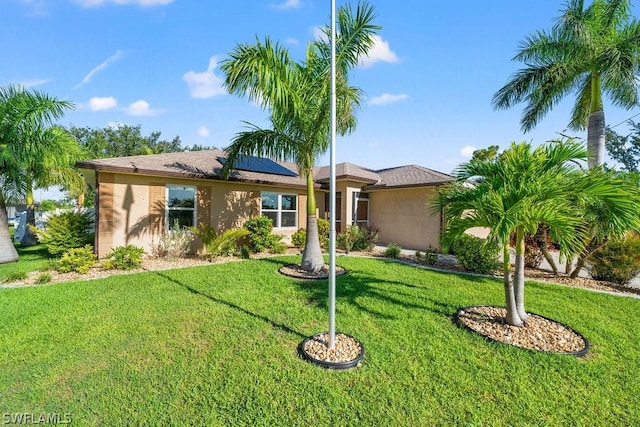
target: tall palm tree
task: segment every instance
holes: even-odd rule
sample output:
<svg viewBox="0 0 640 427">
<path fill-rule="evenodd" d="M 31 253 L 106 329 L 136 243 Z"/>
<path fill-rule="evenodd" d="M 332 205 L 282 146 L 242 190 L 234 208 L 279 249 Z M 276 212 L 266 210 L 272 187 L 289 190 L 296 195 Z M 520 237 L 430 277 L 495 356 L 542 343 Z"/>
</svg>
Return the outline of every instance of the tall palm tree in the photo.
<svg viewBox="0 0 640 427">
<path fill-rule="evenodd" d="M 236 160 L 243 155 L 252 155 L 296 162 L 307 183 L 307 237 L 301 266 L 308 271 L 317 271 L 324 266 L 318 234 L 313 172 L 317 158 L 328 150 L 330 142 L 330 71 L 331 59 L 329 42 L 329 28 L 324 28 L 326 38 L 310 43 L 307 49 L 305 62 L 296 62 L 291 59 L 288 50 L 267 38 L 252 45 L 238 45 L 221 67 L 226 76 L 225 85 L 230 93 L 248 97 L 270 111 L 271 129 L 264 129 L 247 123 L 249 130 L 237 134 L 226 151 L 228 157 L 222 172 L 228 176 Z M 365 3 L 359 3 L 355 11 L 348 5 L 339 10 L 336 44 L 337 98 L 337 133 L 343 135 L 354 130 L 356 125 L 354 111 L 362 102 L 362 91 L 348 84 L 348 73 L 369 50 L 373 44 L 373 36 L 379 27 L 372 24 L 375 15 L 373 7 Z"/>
<path fill-rule="evenodd" d="M 65 110 L 72 108 L 73 104 L 65 101 L 61 101 L 35 90 L 27 90 L 21 87 L 10 85 L 6 87 L 0 87 L 0 173 L 3 183 L 3 188 L 14 188 L 20 194 L 26 197 L 29 179 L 25 173 L 26 169 L 25 164 L 27 160 L 32 163 L 34 173 L 43 174 L 48 165 L 47 161 L 57 154 L 67 156 L 54 148 L 58 131 L 51 130 L 52 123 L 63 116 Z M 0 191 L 0 263 L 12 262 L 18 260 L 18 255 L 10 239 L 7 222 L 5 193 Z M 42 138 L 45 134 L 54 138 Z"/>
<path fill-rule="evenodd" d="M 521 119 L 522 130 L 526 132 L 535 127 L 544 116 L 562 99 L 574 91 L 576 97 L 569 126 L 573 130 L 582 130 L 587 127 L 588 141 L 589 167 L 602 165 L 604 160 L 605 134 L 605 119 L 603 105 L 603 93 L 614 105 L 627 109 L 638 106 L 638 69 L 640 65 L 640 23 L 632 17 L 629 0 L 595 0 L 585 9 L 584 0 L 569 0 L 561 14 L 550 31 L 541 30 L 526 38 L 521 44 L 514 60 L 525 63 L 526 67 L 512 75 L 510 81 L 495 93 L 492 102 L 495 109 L 506 109 L 522 102 L 527 103 Z"/>
<path fill-rule="evenodd" d="M 540 223 L 547 225 L 551 238 L 560 243 L 563 255 L 572 256 L 583 250 L 586 232 L 578 199 L 585 201 L 596 201 L 607 207 L 611 220 L 632 227 L 640 222 L 637 213 L 640 208 L 640 195 L 637 189 L 602 174 L 585 172 L 576 165 L 575 161 L 587 159 L 587 151 L 576 142 L 544 144 L 533 150 L 529 143 L 514 144 L 497 158 L 485 160 L 474 159 L 459 166 L 456 172 L 457 182 L 441 191 L 436 206 L 438 210 L 444 209 L 446 217 L 444 239 L 446 245 L 470 228 L 479 226 L 489 228 L 488 242 L 499 243 L 503 252 L 503 270 L 507 316 L 506 320 L 510 325 L 521 326 L 527 319 L 524 302 L 524 232 L 535 233 Z M 515 269 L 512 283 L 509 256 L 509 237 L 515 233 L 516 237 L 515 253 Z M 473 178 L 476 184 L 469 185 L 468 181 Z"/>
</svg>

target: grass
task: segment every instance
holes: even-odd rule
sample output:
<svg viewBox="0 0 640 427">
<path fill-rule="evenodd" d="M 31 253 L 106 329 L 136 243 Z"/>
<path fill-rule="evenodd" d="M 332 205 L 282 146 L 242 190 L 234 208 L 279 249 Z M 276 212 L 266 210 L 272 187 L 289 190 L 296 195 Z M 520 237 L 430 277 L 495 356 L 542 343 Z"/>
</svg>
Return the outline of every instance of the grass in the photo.
<svg viewBox="0 0 640 427">
<path fill-rule="evenodd" d="M 0 407 L 6 413 L 70 413 L 76 425 L 446 425 L 638 425 L 640 401 L 640 300 L 545 284 L 527 284 L 527 309 L 570 325 L 591 340 L 592 349 L 586 358 L 538 353 L 489 342 L 453 324 L 450 316 L 463 305 L 504 303 L 501 281 L 432 272 L 388 261 L 353 258 L 338 258 L 349 274 L 337 278 L 337 329 L 355 336 L 367 347 L 364 366 L 345 372 L 326 371 L 299 359 L 296 348 L 304 338 L 327 329 L 327 281 L 305 282 L 278 275 L 277 268 L 294 260 L 292 256 L 183 269 L 143 273 L 89 281 L 0 290 Z"/>
<path fill-rule="evenodd" d="M 14 243 L 20 259 L 16 262 L 4 264 L 0 264 L 0 283 L 5 282 L 10 282 L 13 277 L 20 277 L 25 274 L 33 271 L 46 270 L 50 263 L 50 256 L 47 251 L 45 246 L 41 244 L 29 247 L 23 247 L 18 243 Z M 13 227 L 10 227 L 10 234 L 13 239 Z"/>
</svg>

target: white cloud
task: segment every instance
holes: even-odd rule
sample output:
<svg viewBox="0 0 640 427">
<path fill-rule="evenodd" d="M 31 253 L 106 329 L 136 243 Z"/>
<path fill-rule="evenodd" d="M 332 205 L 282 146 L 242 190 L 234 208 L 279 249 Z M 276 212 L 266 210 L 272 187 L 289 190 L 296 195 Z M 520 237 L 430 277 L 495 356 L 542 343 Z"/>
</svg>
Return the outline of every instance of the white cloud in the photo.
<svg viewBox="0 0 640 427">
<path fill-rule="evenodd" d="M 281 3 L 273 4 L 272 3 L 271 7 L 277 9 L 281 9 L 281 10 L 298 8 L 302 6 L 302 4 L 300 0 L 287 0 Z"/>
<path fill-rule="evenodd" d="M 311 34 L 314 40 L 329 42 L 329 38 L 325 32 L 324 33 L 323 27 L 317 26 L 312 26 L 314 27 L 310 27 L 309 31 Z"/>
<path fill-rule="evenodd" d="M 164 5 L 172 3 L 175 0 L 73 0 L 78 4 L 83 7 L 96 7 L 101 6 L 108 3 L 114 3 L 118 5 L 127 5 L 132 4 L 145 7 L 150 6 Z"/>
<path fill-rule="evenodd" d="M 33 16 L 46 16 L 47 14 L 46 4 L 45 0 L 20 0 L 24 5 L 29 8 L 29 14 Z"/>
<path fill-rule="evenodd" d="M 99 72 L 103 70 L 107 67 L 112 63 L 120 59 L 125 51 L 117 50 L 115 54 L 108 58 L 89 72 L 80 83 L 75 86 L 76 89 L 90 82 L 93 77 Z"/>
<path fill-rule="evenodd" d="M 299 41 L 297 39 L 293 38 L 287 38 L 285 41 L 286 44 L 293 45 L 298 45 L 299 43 Z"/>
<path fill-rule="evenodd" d="M 408 95 L 404 94 L 392 94 L 384 93 L 381 95 L 373 98 L 369 101 L 369 105 L 385 105 L 402 101 L 408 98 Z"/>
<path fill-rule="evenodd" d="M 471 159 L 473 155 L 473 153 L 476 149 L 476 147 L 469 145 L 467 145 L 460 150 L 460 154 L 463 158 L 467 159 Z"/>
<path fill-rule="evenodd" d="M 92 97 L 89 102 L 89 108 L 93 111 L 102 111 L 112 109 L 117 107 L 117 100 L 113 97 Z"/>
<path fill-rule="evenodd" d="M 207 71 L 199 73 L 198 72 L 190 71 L 183 75 L 183 79 L 189 87 L 191 97 L 204 99 L 205 98 L 209 98 L 227 93 L 223 86 L 223 79 L 215 74 L 214 70 L 217 64 L 217 57 L 213 56 L 210 59 Z"/>
<path fill-rule="evenodd" d="M 377 62 L 398 63 L 399 59 L 395 52 L 390 49 L 388 42 L 383 40 L 379 35 L 373 35 L 374 44 L 365 57 L 360 58 L 360 65 L 366 68 L 371 66 Z"/>
<path fill-rule="evenodd" d="M 126 111 L 129 115 L 134 116 L 151 116 L 156 115 L 162 112 L 162 110 L 155 110 L 151 109 L 149 103 L 143 100 L 139 100 L 131 104 L 130 104 Z"/>
<path fill-rule="evenodd" d="M 21 82 L 18 83 L 19 86 L 22 86 L 26 88 L 30 88 L 42 85 L 52 81 L 52 79 L 48 78 L 50 79 L 45 79 L 29 80 Z"/>
<path fill-rule="evenodd" d="M 209 136 L 210 134 L 210 132 L 208 128 L 204 126 L 200 126 L 197 131 L 198 135 L 204 138 Z"/>
</svg>

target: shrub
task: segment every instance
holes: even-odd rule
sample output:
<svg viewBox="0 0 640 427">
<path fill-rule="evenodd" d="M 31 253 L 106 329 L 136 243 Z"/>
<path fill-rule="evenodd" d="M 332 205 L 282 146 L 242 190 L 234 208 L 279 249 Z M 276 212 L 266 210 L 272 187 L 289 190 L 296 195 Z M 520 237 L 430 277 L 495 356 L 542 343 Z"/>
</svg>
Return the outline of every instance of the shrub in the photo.
<svg viewBox="0 0 640 427">
<path fill-rule="evenodd" d="M 436 265 L 438 261 L 438 251 L 430 245 L 429 246 L 425 251 L 424 261 L 426 265 L 432 266 Z"/>
<path fill-rule="evenodd" d="M 249 231 L 247 238 L 249 248 L 255 253 L 262 252 L 271 249 L 280 242 L 282 236 L 272 234 L 273 226 L 270 218 L 263 215 L 263 216 L 252 218 L 246 221 L 244 225 L 244 228 Z"/>
<path fill-rule="evenodd" d="M 321 247 L 325 249 L 329 247 L 330 233 L 330 221 L 322 218 L 317 218 L 318 234 Z"/>
<path fill-rule="evenodd" d="M 26 280 L 27 276 L 26 272 L 17 272 L 13 271 L 15 272 L 10 272 L 7 276 L 5 280 L 6 283 L 9 283 Z"/>
<path fill-rule="evenodd" d="M 457 239 L 451 246 L 451 248 L 457 259 L 459 264 L 466 270 L 482 274 L 489 274 L 494 272 L 500 268 L 500 263 L 498 257 L 499 250 L 496 245 L 492 244 L 487 245 L 486 240 L 465 234 Z"/>
<path fill-rule="evenodd" d="M 244 259 L 250 259 L 251 255 L 251 250 L 248 246 L 244 245 L 240 247 L 241 258 Z"/>
<path fill-rule="evenodd" d="M 300 248 L 304 247 L 304 246 L 306 242 L 306 230 L 301 228 L 302 229 L 297 230 L 291 237 L 292 244 L 296 247 Z"/>
<path fill-rule="evenodd" d="M 152 246 L 152 255 L 161 258 L 170 258 L 172 259 L 185 257 L 190 252 L 191 244 L 194 238 L 193 233 L 188 229 L 180 227 L 177 220 L 174 224 L 173 228 L 164 233 L 157 244 L 153 241 Z"/>
<path fill-rule="evenodd" d="M 93 243 L 93 233 L 91 232 L 94 222 L 93 216 L 89 213 L 85 213 L 72 211 L 68 211 L 49 217 L 45 229 L 41 230 L 31 227 L 32 230 L 36 235 L 40 242 L 46 246 L 48 252 L 52 255 L 58 256 L 72 248 L 79 248 Z"/>
<path fill-rule="evenodd" d="M 363 234 L 361 231 L 359 226 L 355 225 L 349 225 L 345 231 L 345 232 L 337 236 L 337 247 L 346 251 L 347 255 L 351 250 L 360 250 L 356 249 L 356 245 L 359 241 L 362 242 L 363 238 Z M 359 246 L 363 245 L 361 243 Z"/>
<path fill-rule="evenodd" d="M 273 245 L 269 248 L 269 252 L 273 254 L 282 254 L 286 252 L 287 246 L 284 242 L 278 241 Z"/>
<path fill-rule="evenodd" d="M 378 241 L 380 229 L 371 223 L 370 225 L 363 225 L 359 226 L 362 234 L 361 238 L 362 240 L 354 245 L 354 250 L 361 250 L 372 251 Z"/>
<path fill-rule="evenodd" d="M 401 253 L 401 247 L 394 243 L 390 243 L 387 247 L 384 253 L 385 257 L 391 258 L 395 258 L 394 259 L 399 257 Z"/>
<path fill-rule="evenodd" d="M 204 256 L 209 258 L 211 260 L 219 256 L 228 256 L 237 254 L 238 250 L 238 243 L 241 238 L 249 234 L 249 231 L 245 229 L 230 229 L 219 235 L 218 234 L 215 229 L 208 225 L 202 224 L 198 227 L 190 227 L 190 230 L 202 241 L 204 248 Z"/>
<path fill-rule="evenodd" d="M 35 281 L 36 284 L 43 284 L 51 282 L 52 278 L 52 277 L 50 274 L 46 273 L 42 273 L 38 275 Z"/>
<path fill-rule="evenodd" d="M 65 252 L 60 259 L 55 262 L 55 266 L 56 270 L 63 273 L 70 272 L 77 272 L 82 274 L 86 274 L 92 266 L 96 263 L 97 259 L 96 255 L 93 253 L 93 249 L 89 244 L 81 248 L 72 248 Z"/>
<path fill-rule="evenodd" d="M 597 280 L 607 281 L 623 285 L 629 283 L 640 271 L 640 236 L 629 236 L 626 239 L 609 242 L 602 248 L 595 252 L 589 257 L 588 263 L 588 269 L 592 277 Z"/>
<path fill-rule="evenodd" d="M 106 269 L 128 270 L 141 267 L 142 261 L 142 257 L 144 253 L 144 249 L 133 245 L 127 245 L 114 248 L 111 253 L 107 256 L 103 266 Z"/>
<path fill-rule="evenodd" d="M 318 218 L 317 221 L 319 241 L 322 248 L 328 248 L 329 244 L 330 236 L 330 222 L 327 220 L 322 218 Z M 306 229 L 300 229 L 291 236 L 292 243 L 295 247 L 302 248 L 305 246 L 306 240 Z"/>
</svg>

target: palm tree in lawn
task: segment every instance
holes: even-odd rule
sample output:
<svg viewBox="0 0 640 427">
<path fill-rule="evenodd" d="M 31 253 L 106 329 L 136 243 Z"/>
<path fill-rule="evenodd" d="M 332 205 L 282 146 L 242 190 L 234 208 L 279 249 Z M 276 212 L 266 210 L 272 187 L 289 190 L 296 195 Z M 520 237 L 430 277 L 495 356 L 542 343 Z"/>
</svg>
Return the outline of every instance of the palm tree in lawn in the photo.
<svg viewBox="0 0 640 427">
<path fill-rule="evenodd" d="M 318 233 L 313 171 L 317 158 L 328 150 L 330 142 L 330 61 L 329 28 L 324 28 L 326 38 L 308 44 L 305 61 L 299 62 L 292 60 L 287 49 L 267 39 L 263 42 L 259 41 L 252 45 L 238 45 L 220 67 L 226 76 L 224 84 L 230 93 L 248 97 L 270 111 L 270 129 L 264 129 L 247 123 L 249 130 L 237 134 L 227 149 L 227 160 L 221 174 L 228 176 L 236 160 L 244 155 L 252 155 L 296 162 L 301 175 L 305 176 L 307 185 L 307 236 L 302 261 L 302 269 L 316 272 L 324 266 Z M 336 41 L 337 99 L 337 133 L 343 135 L 354 130 L 356 125 L 354 111 L 362 102 L 362 91 L 348 84 L 348 73 L 369 50 L 373 44 L 373 35 L 380 28 L 372 24 L 375 15 L 373 7 L 365 3 L 359 3 L 355 11 L 348 5 L 340 8 L 338 15 L 338 28 Z"/>
<path fill-rule="evenodd" d="M 532 149 L 529 143 L 514 143 L 501 156 L 487 160 L 472 160 L 459 166 L 456 172 L 457 181 L 440 192 L 436 208 L 446 213 L 444 239 L 445 246 L 472 227 L 486 227 L 490 229 L 486 244 L 498 244 L 502 248 L 505 301 L 507 312 L 506 322 L 511 325 L 520 326 L 527 320 L 524 302 L 524 236 L 526 232 L 534 233 L 540 224 L 546 225 L 553 240 L 560 243 L 563 256 L 573 256 L 583 249 L 586 233 L 579 201 L 597 201 L 607 207 L 613 221 L 630 225 L 638 223 L 637 212 L 640 207 L 639 191 L 602 174 L 585 172 L 574 162 L 587 159 L 588 153 L 582 146 L 572 141 L 567 143 L 553 143 Z M 516 237 L 515 252 L 515 269 L 512 283 L 509 250 L 509 239 L 514 233 Z M 469 185 L 469 179 L 474 179 L 475 184 Z"/>
<path fill-rule="evenodd" d="M 27 160 L 32 166 L 33 173 L 44 174 L 44 169 L 49 168 L 51 158 L 58 154 L 64 157 L 68 155 L 55 148 L 59 130 L 52 130 L 52 123 L 63 116 L 65 110 L 72 108 L 73 104 L 55 99 L 37 91 L 9 85 L 0 89 L 0 175 L 3 182 L 3 189 L 13 188 L 22 196 L 27 196 L 28 183 L 29 179 L 25 173 Z M 6 208 L 6 195 L 3 190 L 0 194 L 0 263 L 12 262 L 19 259 L 9 235 Z M 53 138 L 43 138 L 49 135 Z"/>
<path fill-rule="evenodd" d="M 526 132 L 535 127 L 540 121 L 559 101 L 573 92 L 576 96 L 569 125 L 570 129 L 581 130 L 587 127 L 589 167 L 602 165 L 604 158 L 605 136 L 605 118 L 603 106 L 603 93 L 615 105 L 629 110 L 638 105 L 638 68 L 640 64 L 640 23 L 632 17 L 629 0 L 595 0 L 585 9 L 584 0 L 570 0 L 550 31 L 539 31 L 523 40 L 514 59 L 527 65 L 512 76 L 510 81 L 495 93 L 492 103 L 496 109 L 506 109 L 522 102 L 527 103 L 521 119 L 522 130 Z"/>
</svg>

